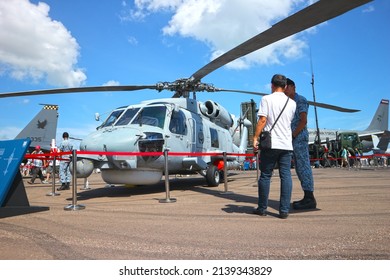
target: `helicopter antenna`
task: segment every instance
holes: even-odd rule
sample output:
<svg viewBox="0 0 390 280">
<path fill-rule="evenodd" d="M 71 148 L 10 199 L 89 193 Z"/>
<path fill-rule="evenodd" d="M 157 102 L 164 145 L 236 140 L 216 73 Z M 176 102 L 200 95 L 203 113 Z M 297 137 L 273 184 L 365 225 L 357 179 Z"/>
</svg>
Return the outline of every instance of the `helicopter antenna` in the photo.
<svg viewBox="0 0 390 280">
<path fill-rule="evenodd" d="M 311 81 L 313 97 L 314 105 L 315 118 L 316 126 L 316 140 L 318 141 L 315 141 L 316 151 L 316 159 L 320 158 L 319 157 L 319 147 L 321 143 L 319 126 L 318 123 L 317 106 L 315 105 L 316 99 L 314 81 L 314 73 L 312 59 L 311 47 L 310 50 L 310 58 L 311 76 Z"/>
</svg>

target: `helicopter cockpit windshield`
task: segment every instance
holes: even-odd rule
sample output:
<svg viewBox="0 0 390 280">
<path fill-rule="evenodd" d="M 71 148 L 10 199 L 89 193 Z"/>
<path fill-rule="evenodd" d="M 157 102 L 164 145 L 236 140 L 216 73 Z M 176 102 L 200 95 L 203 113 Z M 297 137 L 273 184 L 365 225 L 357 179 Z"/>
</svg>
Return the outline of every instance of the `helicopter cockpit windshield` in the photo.
<svg viewBox="0 0 390 280">
<path fill-rule="evenodd" d="M 140 111 L 136 117 L 131 123 L 132 124 L 139 124 L 140 126 L 145 125 L 155 126 L 161 128 L 165 127 L 164 126 L 166 114 L 166 107 L 164 106 L 146 106 Z"/>
<path fill-rule="evenodd" d="M 105 127 L 112 126 L 115 122 L 121 115 L 124 111 L 124 109 L 119 109 L 114 111 L 113 111 L 106 120 L 100 127 L 101 128 Z"/>
<path fill-rule="evenodd" d="M 133 118 L 139 110 L 141 108 L 129 108 L 123 113 L 119 119 L 115 124 L 115 126 L 121 126 L 128 125 L 129 123 Z"/>
</svg>

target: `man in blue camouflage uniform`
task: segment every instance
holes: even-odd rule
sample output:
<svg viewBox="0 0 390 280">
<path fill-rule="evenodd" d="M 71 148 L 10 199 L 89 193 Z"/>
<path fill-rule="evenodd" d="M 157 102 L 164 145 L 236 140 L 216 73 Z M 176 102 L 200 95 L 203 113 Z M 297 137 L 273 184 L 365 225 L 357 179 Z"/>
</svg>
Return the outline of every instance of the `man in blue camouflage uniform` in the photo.
<svg viewBox="0 0 390 280">
<path fill-rule="evenodd" d="M 70 156 L 68 155 L 64 155 L 63 157 L 62 155 L 62 160 L 60 162 L 60 175 L 61 187 L 57 188 L 57 190 L 66 190 L 70 189 L 71 174 L 70 171 Z M 69 139 L 69 135 L 66 131 L 63 134 L 63 141 L 60 145 L 59 148 L 60 152 L 68 152 L 73 150 L 73 146 Z"/>
<path fill-rule="evenodd" d="M 301 183 L 301 186 L 304 192 L 304 198 L 301 200 L 293 202 L 293 209 L 299 210 L 310 209 L 315 209 L 317 205 L 314 195 L 314 184 L 312 170 L 310 163 L 308 144 L 309 136 L 307 128 L 307 117 L 309 105 L 306 98 L 300 95 L 295 92 L 295 82 L 287 78 L 287 86 L 285 92 L 285 94 L 295 101 L 297 105 L 295 115 L 291 124 L 293 143 L 293 149 L 295 168 L 298 177 Z"/>
</svg>

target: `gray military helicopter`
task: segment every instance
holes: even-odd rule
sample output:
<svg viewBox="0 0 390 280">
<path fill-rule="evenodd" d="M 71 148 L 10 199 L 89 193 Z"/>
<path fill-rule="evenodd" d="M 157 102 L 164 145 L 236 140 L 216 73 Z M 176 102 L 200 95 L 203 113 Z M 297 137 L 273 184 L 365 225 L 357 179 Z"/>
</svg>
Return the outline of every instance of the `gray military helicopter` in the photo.
<svg viewBox="0 0 390 280">
<path fill-rule="evenodd" d="M 96 167 L 100 169 L 103 180 L 109 184 L 126 184 L 141 185 L 154 184 L 160 181 L 164 172 L 165 160 L 161 153 L 166 150 L 178 153 L 169 158 L 168 168 L 169 174 L 185 174 L 197 172 L 205 176 L 208 186 L 219 185 L 221 177 L 217 166 L 224 159 L 221 153 L 234 154 L 226 157 L 227 169 L 236 168 L 245 157 L 239 155 L 245 153 L 247 146 L 247 130 L 251 123 L 242 117 L 237 124 L 242 130 L 240 144 L 233 141 L 235 123 L 230 113 L 219 104 L 211 100 L 201 102 L 196 99 L 196 92 L 234 92 L 259 95 L 267 95 L 263 93 L 217 88 L 210 84 L 202 83 L 201 79 L 215 70 L 239 58 L 289 36 L 342 14 L 350 10 L 367 3 L 372 0 L 321 0 L 290 16 L 268 29 L 222 55 L 209 63 L 188 78 L 179 79 L 173 82 L 165 82 L 151 85 L 105 86 L 52 89 L 0 94 L 0 98 L 18 96 L 83 92 L 114 91 L 130 91 L 152 89 L 159 91 L 167 90 L 175 92 L 171 98 L 149 100 L 136 105 L 124 106 L 113 110 L 106 120 L 93 132 L 80 142 L 80 159 L 77 163 L 77 176 L 87 178 Z M 357 112 L 355 110 L 309 101 L 311 105 L 344 112 Z M 134 154 L 120 155 L 125 152 Z M 150 152 L 160 153 L 155 155 Z"/>
</svg>

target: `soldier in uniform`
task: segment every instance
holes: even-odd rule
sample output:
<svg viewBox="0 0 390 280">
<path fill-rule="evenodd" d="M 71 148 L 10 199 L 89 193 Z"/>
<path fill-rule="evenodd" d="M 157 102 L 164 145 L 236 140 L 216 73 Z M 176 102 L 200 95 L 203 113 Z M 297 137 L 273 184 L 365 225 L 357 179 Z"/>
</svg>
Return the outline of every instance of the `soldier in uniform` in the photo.
<svg viewBox="0 0 390 280">
<path fill-rule="evenodd" d="M 56 190 L 66 190 L 70 189 L 71 174 L 70 171 L 70 156 L 68 155 L 64 155 L 60 158 L 62 158 L 60 162 L 60 176 L 61 186 Z M 69 139 L 69 135 L 66 131 L 63 134 L 63 140 L 59 147 L 60 152 L 69 152 L 73 150 L 73 146 Z"/>
<path fill-rule="evenodd" d="M 297 175 L 301 183 L 301 186 L 304 192 L 304 198 L 301 200 L 293 202 L 293 209 L 299 210 L 310 209 L 315 209 L 317 205 L 314 195 L 314 183 L 311 165 L 310 164 L 308 145 L 309 136 L 307 128 L 307 117 L 309 105 L 306 98 L 296 93 L 295 82 L 287 77 L 287 86 L 285 90 L 285 94 L 295 101 L 297 105 L 295 115 L 291 124 L 293 143 L 293 150 L 295 167 Z"/>
</svg>

